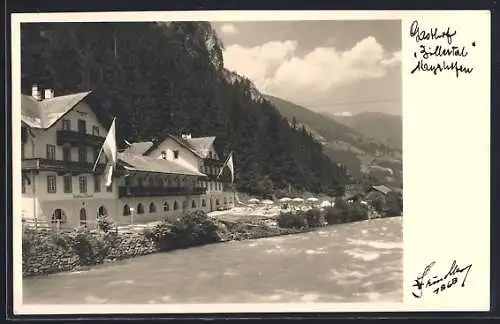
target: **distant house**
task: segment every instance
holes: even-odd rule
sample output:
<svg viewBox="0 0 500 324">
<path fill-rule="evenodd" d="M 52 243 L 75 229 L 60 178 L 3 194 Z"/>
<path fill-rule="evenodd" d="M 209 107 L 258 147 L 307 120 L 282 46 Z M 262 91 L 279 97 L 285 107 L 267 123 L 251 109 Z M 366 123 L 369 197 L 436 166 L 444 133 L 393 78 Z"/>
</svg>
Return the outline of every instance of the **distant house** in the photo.
<svg viewBox="0 0 500 324">
<path fill-rule="evenodd" d="M 350 188 L 351 190 L 346 194 L 345 199 L 348 202 L 352 202 L 364 200 L 368 201 L 372 201 L 380 197 L 384 197 L 391 192 L 396 192 L 401 193 L 401 189 L 392 188 L 386 185 L 377 185 L 375 186 L 369 186 L 368 190 L 364 190 L 358 187 L 354 188 Z"/>
<path fill-rule="evenodd" d="M 365 200 L 367 200 L 371 201 L 376 199 L 380 197 L 384 197 L 391 192 L 395 192 L 398 190 L 385 185 L 380 185 L 376 186 L 371 186 L 366 193 L 365 197 Z"/>
</svg>

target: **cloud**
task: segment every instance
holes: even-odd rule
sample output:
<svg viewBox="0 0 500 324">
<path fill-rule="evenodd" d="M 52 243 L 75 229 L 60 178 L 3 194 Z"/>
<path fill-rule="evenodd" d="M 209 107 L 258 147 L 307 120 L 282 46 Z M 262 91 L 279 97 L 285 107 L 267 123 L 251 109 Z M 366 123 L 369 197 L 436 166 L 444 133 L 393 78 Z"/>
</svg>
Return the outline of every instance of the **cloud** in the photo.
<svg viewBox="0 0 500 324">
<path fill-rule="evenodd" d="M 238 31 L 234 24 L 228 23 L 221 25 L 220 30 L 222 33 L 229 34 L 237 34 L 238 32 Z"/>
<path fill-rule="evenodd" d="M 264 93 L 275 95 L 299 103 L 311 102 L 326 95 L 333 89 L 367 79 L 376 79 L 383 78 L 387 73 L 389 69 L 400 64 L 401 52 L 387 53 L 374 37 L 366 37 L 347 50 L 341 51 L 332 46 L 322 46 L 314 49 L 302 56 L 297 55 L 298 42 L 290 40 L 269 42 L 260 46 L 252 47 L 244 47 L 237 45 L 230 45 L 224 52 L 225 67 L 245 76 L 255 83 L 256 87 Z"/>
</svg>

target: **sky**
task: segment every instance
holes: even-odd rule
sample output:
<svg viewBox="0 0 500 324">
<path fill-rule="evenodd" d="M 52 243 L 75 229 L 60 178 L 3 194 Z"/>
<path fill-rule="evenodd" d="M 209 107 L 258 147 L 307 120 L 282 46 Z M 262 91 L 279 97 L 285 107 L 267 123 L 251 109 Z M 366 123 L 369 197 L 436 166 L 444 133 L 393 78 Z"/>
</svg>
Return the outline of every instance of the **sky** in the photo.
<svg viewBox="0 0 500 324">
<path fill-rule="evenodd" d="M 224 64 L 226 68 L 250 79 L 262 93 L 279 97 L 318 112 L 322 111 L 340 114 L 352 114 L 369 111 L 402 115 L 401 48 L 401 20 L 382 20 L 338 21 L 286 21 L 216 22 L 212 23 L 224 45 Z"/>
</svg>

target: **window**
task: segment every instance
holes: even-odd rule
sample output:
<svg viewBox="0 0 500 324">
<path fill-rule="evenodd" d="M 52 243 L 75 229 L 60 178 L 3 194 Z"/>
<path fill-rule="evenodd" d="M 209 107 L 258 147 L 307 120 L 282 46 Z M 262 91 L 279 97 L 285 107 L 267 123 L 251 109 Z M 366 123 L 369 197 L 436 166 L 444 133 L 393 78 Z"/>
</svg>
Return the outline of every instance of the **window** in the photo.
<svg viewBox="0 0 500 324">
<path fill-rule="evenodd" d="M 99 136 L 99 127 L 97 126 L 93 126 L 92 131 L 92 135 L 97 136 Z"/>
<path fill-rule="evenodd" d="M 78 122 L 78 132 L 81 133 L 86 133 L 86 121 L 84 120 L 79 119 Z"/>
<path fill-rule="evenodd" d="M 63 119 L 62 122 L 62 130 L 71 130 L 71 121 L 68 119 Z"/>
<path fill-rule="evenodd" d="M 219 199 L 216 199 L 216 205 L 219 206 L 220 204 L 220 203 Z"/>
<path fill-rule="evenodd" d="M 177 183 L 177 187 L 181 187 L 181 179 L 179 178 L 175 179 L 178 181 L 176 181 Z"/>
<path fill-rule="evenodd" d="M 206 207 L 206 202 L 204 198 L 202 201 L 202 207 Z"/>
<path fill-rule="evenodd" d="M 166 151 L 162 151 L 161 154 L 161 158 L 165 160 L 167 159 L 167 152 Z"/>
<path fill-rule="evenodd" d="M 112 192 L 113 190 L 113 184 L 111 184 L 111 185 L 106 187 L 106 192 Z"/>
<path fill-rule="evenodd" d="M 212 191 L 213 189 L 213 184 L 211 181 L 209 185 L 209 190 Z"/>
<path fill-rule="evenodd" d="M 167 180 L 167 186 L 170 187 L 172 186 L 172 181 L 169 177 Z"/>
<path fill-rule="evenodd" d="M 175 212 L 176 209 L 177 211 L 179 207 L 177 201 L 175 201 L 174 204 L 173 208 Z"/>
<path fill-rule="evenodd" d="M 125 216 L 129 216 L 131 215 L 131 211 L 129 206 L 126 204 L 125 206 L 124 204 L 123 211 L 123 215 Z"/>
<path fill-rule="evenodd" d="M 125 186 L 130 186 L 131 182 L 130 177 L 125 177 L 125 181 L 124 179 L 125 183 Z"/>
<path fill-rule="evenodd" d="M 78 150 L 78 161 L 81 162 L 88 162 L 87 159 L 87 151 L 86 147 L 79 147 Z"/>
<path fill-rule="evenodd" d="M 192 200 L 192 202 L 191 207 L 194 208 L 192 209 L 197 208 L 197 206 L 195 200 Z"/>
<path fill-rule="evenodd" d="M 25 157 L 25 147 L 26 147 L 25 143 L 21 143 L 21 159 L 24 159 Z"/>
<path fill-rule="evenodd" d="M 166 202 L 164 202 L 163 207 L 163 211 L 165 212 L 169 211 L 169 204 Z"/>
<path fill-rule="evenodd" d="M 80 210 L 80 214 L 79 218 L 80 222 L 80 226 L 88 227 L 87 226 L 87 217 L 85 208 L 81 208 Z"/>
<path fill-rule="evenodd" d="M 209 153 L 209 159 L 212 159 L 213 157 L 213 153 L 211 150 Z"/>
<path fill-rule="evenodd" d="M 56 193 L 56 176 L 50 175 L 48 176 L 47 177 L 47 192 L 50 193 Z"/>
<path fill-rule="evenodd" d="M 66 223 L 66 216 L 65 212 L 61 209 L 56 209 L 52 215 L 51 221 L 53 222 L 51 223 L 58 223 L 62 224 Z"/>
<path fill-rule="evenodd" d="M 224 205 L 227 205 L 227 197 L 224 197 Z"/>
<path fill-rule="evenodd" d="M 154 187 L 155 185 L 154 178 L 149 178 L 149 187 Z"/>
<path fill-rule="evenodd" d="M 155 213 L 156 211 L 156 205 L 154 203 L 150 203 L 149 208 L 149 213 Z"/>
<path fill-rule="evenodd" d="M 22 192 L 23 194 L 26 193 L 26 180 L 24 176 L 22 176 Z"/>
<path fill-rule="evenodd" d="M 99 193 L 97 192 L 101 192 L 101 179 L 99 175 L 94 175 L 94 192 Z"/>
<path fill-rule="evenodd" d="M 104 206 L 100 206 L 98 210 L 97 217 L 103 217 L 107 216 L 107 211 L 105 207 Z"/>
<path fill-rule="evenodd" d="M 87 193 L 87 178 L 84 174 L 83 176 L 79 176 L 79 189 L 80 193 Z"/>
<path fill-rule="evenodd" d="M 144 212 L 144 208 L 142 204 L 140 202 L 137 207 L 137 214 L 143 214 Z"/>
<path fill-rule="evenodd" d="M 71 148 L 67 147 L 63 147 L 62 151 L 63 155 L 63 161 L 71 161 Z"/>
<path fill-rule="evenodd" d="M 46 148 L 47 152 L 46 151 L 47 157 L 47 159 L 51 160 L 55 160 L 55 145 L 53 145 L 47 144 Z"/>
<path fill-rule="evenodd" d="M 138 178 L 137 181 L 139 187 L 142 187 L 143 185 L 143 179 L 142 178 Z"/>
<path fill-rule="evenodd" d="M 174 159 L 178 159 L 179 157 L 179 150 L 175 150 L 173 151 L 174 155 Z"/>
<path fill-rule="evenodd" d="M 163 186 L 163 182 L 161 178 L 157 178 L 156 184 L 158 185 L 156 186 L 161 188 Z"/>
<path fill-rule="evenodd" d="M 72 175 L 66 175 L 63 177 L 64 187 L 64 193 L 72 193 Z"/>
</svg>

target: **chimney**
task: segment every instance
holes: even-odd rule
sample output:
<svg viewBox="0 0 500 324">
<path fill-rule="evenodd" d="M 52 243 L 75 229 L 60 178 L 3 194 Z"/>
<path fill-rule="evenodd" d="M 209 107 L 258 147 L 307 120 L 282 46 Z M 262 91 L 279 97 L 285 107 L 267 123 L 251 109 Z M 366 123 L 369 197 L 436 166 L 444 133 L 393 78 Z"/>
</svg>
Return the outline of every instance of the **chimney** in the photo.
<svg viewBox="0 0 500 324">
<path fill-rule="evenodd" d="M 49 99 L 54 98 L 54 90 L 52 89 L 45 89 L 44 95 L 44 99 Z"/>
<path fill-rule="evenodd" d="M 189 133 L 185 133 L 187 134 L 182 134 L 182 138 L 185 139 L 191 139 L 191 134 Z"/>
<path fill-rule="evenodd" d="M 42 100 L 41 96 L 41 92 L 39 86 L 37 85 L 33 85 L 32 88 L 32 97 L 36 100 L 38 101 Z"/>
</svg>

